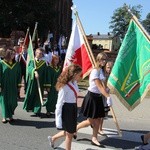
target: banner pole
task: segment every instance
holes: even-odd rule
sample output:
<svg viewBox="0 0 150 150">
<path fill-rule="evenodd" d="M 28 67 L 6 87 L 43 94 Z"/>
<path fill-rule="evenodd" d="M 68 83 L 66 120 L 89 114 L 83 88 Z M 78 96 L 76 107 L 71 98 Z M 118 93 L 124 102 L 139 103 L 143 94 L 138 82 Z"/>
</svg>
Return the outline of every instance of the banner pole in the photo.
<svg viewBox="0 0 150 150">
<path fill-rule="evenodd" d="M 34 39 L 33 34 L 34 36 L 37 29 L 38 22 L 36 22 L 35 25 L 33 33 L 32 37 L 32 41 L 33 41 L 33 37 Z"/>
<path fill-rule="evenodd" d="M 122 133 L 121 133 L 119 125 L 117 120 L 112 106 L 110 108 L 111 113 L 113 117 L 113 119 L 117 128 L 119 136 L 122 136 Z"/>
<path fill-rule="evenodd" d="M 29 33 L 29 27 L 28 27 L 24 41 L 23 46 L 25 45 L 26 40 Z M 22 54 L 23 54 L 23 53 L 22 49 L 19 57 L 19 62 L 20 62 Z"/>
<path fill-rule="evenodd" d="M 44 102 L 43 104 L 43 98 L 42 97 L 40 85 L 39 78 L 36 78 L 37 82 L 39 95 L 41 104 L 43 107 Z M 35 68 L 36 70 L 36 65 L 34 57 L 33 58 Z M 31 37 L 30 35 L 30 39 L 31 41 Z M 32 50 L 33 52 L 33 48 L 32 46 Z"/>
<path fill-rule="evenodd" d="M 137 24 L 144 34 L 148 39 L 149 40 L 150 40 L 150 36 L 147 31 L 146 31 L 142 25 L 138 20 L 138 19 L 131 11 L 128 6 L 126 7 L 128 12 L 131 14 L 132 18 L 136 23 Z"/>
<path fill-rule="evenodd" d="M 29 28 L 28 26 L 27 31 L 24 41 L 23 45 L 25 45 L 25 43 L 27 39 L 29 32 Z"/>
</svg>

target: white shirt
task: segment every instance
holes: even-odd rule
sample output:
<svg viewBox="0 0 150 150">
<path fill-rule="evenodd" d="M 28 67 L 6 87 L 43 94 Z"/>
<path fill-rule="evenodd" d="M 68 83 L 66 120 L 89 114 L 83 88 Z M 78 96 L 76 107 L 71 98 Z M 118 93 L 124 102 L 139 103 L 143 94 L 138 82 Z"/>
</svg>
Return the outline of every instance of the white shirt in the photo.
<svg viewBox="0 0 150 150">
<path fill-rule="evenodd" d="M 45 53 L 44 56 L 45 61 L 49 63 L 51 63 L 52 59 L 52 52 L 48 52 L 48 54 Z"/>
<path fill-rule="evenodd" d="M 58 98 L 57 103 L 61 101 L 61 102 L 66 103 L 64 102 L 69 103 L 76 103 L 76 97 L 73 90 L 67 85 L 66 85 L 61 89 L 60 90 L 58 93 Z M 78 87 L 77 82 L 71 83 L 73 82 L 69 82 L 70 85 L 74 88 L 77 93 L 79 92 L 79 91 Z"/>
<path fill-rule="evenodd" d="M 58 55 L 59 57 L 58 53 L 59 52 L 54 50 L 52 53 L 53 54 Z"/>
<path fill-rule="evenodd" d="M 59 90 L 58 94 L 57 105 L 56 103 L 55 117 L 56 127 L 58 128 L 62 128 L 62 116 L 61 118 L 62 114 L 62 107 L 65 102 L 68 103 L 76 103 L 76 97 L 72 89 L 67 85 L 64 86 L 64 87 Z M 70 82 L 68 83 L 76 90 L 77 94 L 79 91 L 78 86 L 76 80 L 74 83 Z"/>
<path fill-rule="evenodd" d="M 91 72 L 89 80 L 89 85 L 88 89 L 89 91 L 94 93 L 101 94 L 101 93 L 96 85 L 94 80 L 96 79 L 105 80 L 105 77 L 102 69 L 98 70 L 100 69 L 93 69 Z"/>
</svg>

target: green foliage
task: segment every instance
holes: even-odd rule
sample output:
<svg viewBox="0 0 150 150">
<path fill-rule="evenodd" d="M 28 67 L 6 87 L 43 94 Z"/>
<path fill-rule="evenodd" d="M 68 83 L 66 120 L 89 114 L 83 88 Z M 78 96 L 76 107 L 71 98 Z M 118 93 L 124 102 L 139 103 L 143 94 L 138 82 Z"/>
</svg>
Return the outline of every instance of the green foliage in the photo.
<svg viewBox="0 0 150 150">
<path fill-rule="evenodd" d="M 145 20 L 142 21 L 142 23 L 144 27 L 150 35 L 150 13 L 147 14 L 149 15 L 147 15 Z"/>
<path fill-rule="evenodd" d="M 39 0 L 12 0 L 1 0 L 0 3 L 0 9 L 1 7 L 0 16 L 0 36 L 3 37 L 9 37 L 12 30 L 23 30 L 25 33 L 28 27 L 30 27 L 30 31 L 34 32 L 33 31 L 35 23 L 36 22 L 38 22 L 38 32 L 40 36 L 44 36 L 48 33 L 48 30 L 53 27 L 52 25 L 53 21 L 55 18 L 55 13 L 53 9 L 54 1 L 44 0 L 43 1 Z M 46 34 L 45 35 L 41 35 L 44 34 Z"/>
<path fill-rule="evenodd" d="M 122 40 L 123 39 L 128 28 L 129 23 L 132 16 L 130 12 L 128 11 L 128 7 L 134 15 L 139 19 L 140 19 L 141 15 L 140 16 L 142 6 L 141 5 L 130 7 L 132 6 L 127 6 L 125 3 L 123 6 L 115 10 L 113 16 L 111 17 L 110 28 L 111 30 L 112 28 L 112 33 L 115 35 L 119 36 Z"/>
</svg>

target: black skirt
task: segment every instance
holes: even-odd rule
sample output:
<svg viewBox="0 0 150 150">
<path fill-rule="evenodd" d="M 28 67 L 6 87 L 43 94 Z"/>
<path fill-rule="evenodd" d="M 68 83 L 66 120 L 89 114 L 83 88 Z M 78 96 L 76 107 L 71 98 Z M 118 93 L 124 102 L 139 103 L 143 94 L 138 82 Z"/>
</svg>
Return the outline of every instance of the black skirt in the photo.
<svg viewBox="0 0 150 150">
<path fill-rule="evenodd" d="M 69 133 L 74 133 L 76 132 L 77 120 L 77 104 L 75 103 L 64 103 L 62 110 L 62 124 L 63 130 L 67 131 Z"/>
<path fill-rule="evenodd" d="M 93 119 L 105 117 L 104 105 L 103 102 L 102 95 L 100 94 L 93 93 L 89 91 L 88 92 L 85 97 L 82 104 L 81 111 L 81 112 L 83 115 L 84 116 L 88 118 L 92 118 Z"/>
</svg>

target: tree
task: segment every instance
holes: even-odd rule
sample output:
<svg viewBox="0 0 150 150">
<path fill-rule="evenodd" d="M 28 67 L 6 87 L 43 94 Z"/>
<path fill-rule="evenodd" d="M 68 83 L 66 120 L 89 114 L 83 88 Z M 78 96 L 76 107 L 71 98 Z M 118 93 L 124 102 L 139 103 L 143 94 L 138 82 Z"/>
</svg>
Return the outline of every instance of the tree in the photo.
<svg viewBox="0 0 150 150">
<path fill-rule="evenodd" d="M 121 40 L 123 39 L 128 28 L 129 23 L 132 16 L 128 11 L 127 8 L 129 8 L 134 15 L 139 19 L 140 19 L 141 15 L 140 16 L 142 6 L 141 5 L 130 7 L 132 6 L 127 6 L 125 3 L 123 6 L 115 10 L 113 16 L 111 18 L 110 27 L 108 28 L 112 29 L 112 33 L 115 35 L 119 36 L 121 39 Z"/>
<path fill-rule="evenodd" d="M 145 20 L 142 21 L 142 23 L 144 27 L 150 35 L 150 13 L 147 14 L 149 15 L 147 15 Z"/>
<path fill-rule="evenodd" d="M 53 21 L 55 18 L 55 11 L 53 10 L 55 2 L 54 0 L 48 1 L 50 0 L 42 0 L 44 1 L 38 0 L 14 0 L 2 0 L 0 2 L 0 9 L 1 7 L 0 16 L 0 37 L 9 37 L 12 30 L 21 30 L 25 32 L 26 32 L 27 28 L 30 27 L 30 31 L 33 31 L 35 23 L 36 22 L 38 22 L 38 30 L 39 36 L 47 36 L 47 34 L 51 27 L 52 29 L 53 27 Z"/>
</svg>

